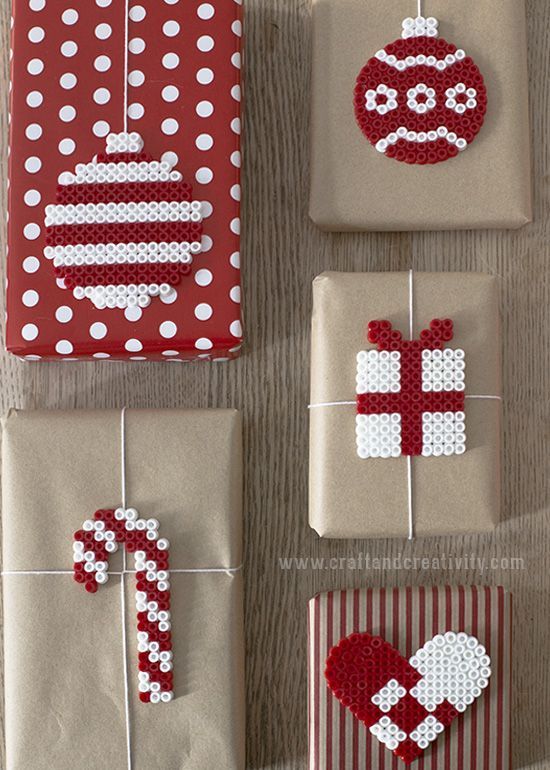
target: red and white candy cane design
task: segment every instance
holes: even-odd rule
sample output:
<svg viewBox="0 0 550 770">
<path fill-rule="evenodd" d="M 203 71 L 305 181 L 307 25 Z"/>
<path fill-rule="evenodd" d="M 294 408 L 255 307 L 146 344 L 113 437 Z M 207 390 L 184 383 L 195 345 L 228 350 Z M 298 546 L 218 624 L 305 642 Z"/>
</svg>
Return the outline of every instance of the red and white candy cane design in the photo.
<svg viewBox="0 0 550 770">
<path fill-rule="evenodd" d="M 173 698 L 173 689 L 169 561 L 168 557 L 169 541 L 159 537 L 159 522 L 155 519 L 141 519 L 133 508 L 114 510 L 98 510 L 93 518 L 85 521 L 81 529 L 74 533 L 74 579 L 92 593 L 108 581 L 108 556 L 117 551 L 120 544 L 124 544 L 128 552 L 134 553 L 137 583 L 136 591 L 137 622 L 138 626 L 139 682 L 140 701 L 153 703 L 170 702 Z"/>
</svg>

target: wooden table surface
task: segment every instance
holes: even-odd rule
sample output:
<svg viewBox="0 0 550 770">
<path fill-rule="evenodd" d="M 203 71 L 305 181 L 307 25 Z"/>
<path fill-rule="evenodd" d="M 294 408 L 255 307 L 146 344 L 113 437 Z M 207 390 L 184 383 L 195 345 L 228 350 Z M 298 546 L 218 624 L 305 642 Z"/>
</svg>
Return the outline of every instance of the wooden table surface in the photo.
<svg viewBox="0 0 550 770">
<path fill-rule="evenodd" d="M 308 0 L 248 0 L 244 233 L 244 297 L 248 349 L 239 361 L 219 366 L 109 363 L 25 364 L 2 353 L 0 360 L 0 407 L 49 408 L 111 407 L 234 406 L 245 411 L 246 622 L 249 768 L 306 769 L 307 741 L 306 601 L 321 589 L 363 586 L 421 584 L 503 584 L 515 593 L 514 768 L 550 768 L 550 508 L 548 482 L 550 475 L 550 220 L 549 215 L 550 1 L 527 0 L 535 197 L 535 223 L 518 232 L 460 232 L 417 234 L 326 235 L 318 231 L 308 219 L 308 106 L 310 11 Z M 495 536 L 423 539 L 408 545 L 401 541 L 346 542 L 320 541 L 307 524 L 307 487 L 310 291 L 312 277 L 324 270 L 403 270 L 412 267 L 417 270 L 468 270 L 489 272 L 501 278 L 504 343 L 505 391 L 504 520 Z M 417 571 L 281 570 L 278 557 L 357 555 L 360 551 L 376 556 L 472 555 L 487 560 L 495 557 L 502 566 L 493 570 Z M 4 45 L 1 69 L 2 209 L 5 205 L 9 0 L 2 0 L 0 20 Z M 513 556 L 523 559 L 524 569 L 506 568 Z M 4 233 L 0 250 L 5 255 Z"/>
</svg>

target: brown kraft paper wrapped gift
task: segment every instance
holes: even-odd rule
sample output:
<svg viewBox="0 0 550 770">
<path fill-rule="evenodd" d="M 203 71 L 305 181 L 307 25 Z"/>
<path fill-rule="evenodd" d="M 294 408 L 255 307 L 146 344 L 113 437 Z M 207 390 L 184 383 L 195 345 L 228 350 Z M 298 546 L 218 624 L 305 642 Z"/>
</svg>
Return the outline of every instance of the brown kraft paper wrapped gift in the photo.
<svg viewBox="0 0 550 770">
<path fill-rule="evenodd" d="M 134 574 L 120 575 L 123 564 L 121 549 L 110 557 L 110 580 L 93 595 L 73 580 L 72 544 L 74 532 L 100 508 L 117 508 L 121 503 L 121 411 L 10 412 L 3 422 L 3 570 L 7 770 L 71 770 L 78 768 L 192 770 L 244 768 L 244 721 L 241 552 L 242 457 L 240 413 L 229 410 L 130 410 L 125 413 L 126 506 L 136 508 L 140 517 L 159 519 L 161 536 L 169 539 L 174 699 L 171 703 L 141 703 L 139 699 Z M 128 694 L 126 705 L 124 677 L 124 638 L 126 642 Z M 127 570 L 134 570 L 133 556 L 128 553 Z"/>
<path fill-rule="evenodd" d="M 332 538 L 367 538 L 465 534 L 492 531 L 499 521 L 500 491 L 500 466 L 501 364 L 499 308 L 497 280 L 489 275 L 467 273 L 326 273 L 314 279 L 313 287 L 312 352 L 311 370 L 309 522 L 320 536 Z M 411 316 L 413 321 L 413 339 L 418 339 L 421 331 L 428 328 L 432 319 L 453 319 L 454 337 L 445 347 L 465 350 L 465 417 L 466 451 L 459 455 L 410 457 L 373 458 L 359 458 L 356 442 L 356 373 L 358 352 L 377 348 L 366 340 L 369 321 L 387 319 L 408 341 Z"/>
<path fill-rule="evenodd" d="M 373 0 L 313 0 L 312 165 L 310 213 L 317 226 L 330 231 L 395 231 L 488 228 L 519 228 L 531 220 L 530 138 L 526 52 L 525 8 L 523 0 L 463 0 L 459 4 L 450 0 L 424 0 L 424 15 L 438 18 L 440 37 L 466 51 L 475 61 L 485 79 L 488 103 L 484 125 L 472 144 L 457 157 L 434 165 L 411 165 L 388 158 L 374 149 L 357 125 L 354 112 L 354 91 L 357 75 L 370 58 L 389 43 L 400 38 L 403 19 L 417 15 L 416 0 L 394 0 L 389 4 Z"/>
</svg>

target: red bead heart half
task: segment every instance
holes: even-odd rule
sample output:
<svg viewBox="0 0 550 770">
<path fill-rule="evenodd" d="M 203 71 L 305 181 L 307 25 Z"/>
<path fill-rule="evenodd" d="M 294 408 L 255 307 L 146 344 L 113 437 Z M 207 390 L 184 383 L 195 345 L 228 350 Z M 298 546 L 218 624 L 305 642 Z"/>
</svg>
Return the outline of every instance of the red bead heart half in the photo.
<svg viewBox="0 0 550 770">
<path fill-rule="evenodd" d="M 325 674 L 329 687 L 335 696 L 381 742 L 406 764 L 410 764 L 421 755 L 458 716 L 467 709 L 488 685 L 491 673 L 490 660 L 484 648 L 476 638 L 464 633 L 448 632 L 429 641 L 408 662 L 393 646 L 383 639 L 366 633 L 357 633 L 341 640 L 330 652 L 326 662 Z"/>
</svg>

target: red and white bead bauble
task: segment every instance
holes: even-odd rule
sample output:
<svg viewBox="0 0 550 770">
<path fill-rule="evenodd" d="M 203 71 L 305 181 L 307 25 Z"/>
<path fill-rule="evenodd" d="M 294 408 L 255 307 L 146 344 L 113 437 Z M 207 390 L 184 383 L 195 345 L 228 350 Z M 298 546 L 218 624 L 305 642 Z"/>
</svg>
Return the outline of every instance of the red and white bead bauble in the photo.
<svg viewBox="0 0 550 770">
<path fill-rule="evenodd" d="M 409 164 L 433 164 L 448 160 L 468 148 L 482 127 L 487 107 L 487 92 L 482 74 L 473 60 L 465 51 L 438 37 L 438 23 L 437 19 L 420 17 L 405 19 L 401 38 L 380 49 L 365 65 L 357 78 L 354 97 L 356 119 L 364 135 L 381 154 Z"/>
</svg>

